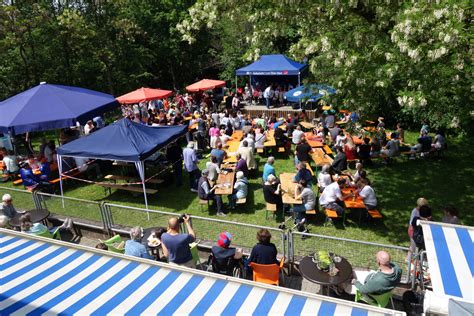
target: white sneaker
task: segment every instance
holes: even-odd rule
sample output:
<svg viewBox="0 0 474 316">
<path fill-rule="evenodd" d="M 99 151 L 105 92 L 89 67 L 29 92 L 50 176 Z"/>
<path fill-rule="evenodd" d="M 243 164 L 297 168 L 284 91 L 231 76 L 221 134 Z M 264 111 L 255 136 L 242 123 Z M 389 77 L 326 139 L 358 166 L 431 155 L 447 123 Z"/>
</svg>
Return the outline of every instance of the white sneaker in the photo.
<svg viewBox="0 0 474 316">
<path fill-rule="evenodd" d="M 224 217 L 227 216 L 226 214 L 222 212 L 219 212 L 215 215 L 220 216 Z"/>
<path fill-rule="evenodd" d="M 195 189 L 190 189 L 191 192 L 197 193 L 199 191 Z"/>
</svg>

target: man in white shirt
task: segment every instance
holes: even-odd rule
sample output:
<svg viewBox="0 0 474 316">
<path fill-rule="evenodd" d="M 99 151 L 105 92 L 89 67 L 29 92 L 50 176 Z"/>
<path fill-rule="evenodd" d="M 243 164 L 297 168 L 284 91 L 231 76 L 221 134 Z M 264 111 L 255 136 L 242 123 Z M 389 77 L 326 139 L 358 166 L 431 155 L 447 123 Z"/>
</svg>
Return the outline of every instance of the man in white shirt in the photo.
<svg viewBox="0 0 474 316">
<path fill-rule="evenodd" d="M 267 109 L 271 108 L 270 107 L 272 95 L 271 96 L 272 86 L 270 85 L 264 90 L 263 97 L 265 98 L 266 104 Z"/>
<path fill-rule="evenodd" d="M 303 138 L 304 133 L 301 129 L 301 125 L 300 127 L 299 124 L 293 132 L 292 137 L 292 143 L 296 145 L 298 145 L 301 141 L 302 136 Z"/>
<path fill-rule="evenodd" d="M 323 192 L 325 188 L 331 184 L 332 183 L 332 179 L 330 174 L 329 173 L 330 167 L 332 167 L 328 164 L 325 164 L 322 168 L 322 170 L 318 175 L 317 179 L 320 192 Z"/>
<path fill-rule="evenodd" d="M 376 197 L 375 192 L 371 186 L 369 185 L 367 180 L 363 178 L 359 180 L 358 185 L 358 192 L 360 196 L 363 200 L 367 210 L 372 210 L 376 209 L 377 205 L 377 201 Z"/>
<path fill-rule="evenodd" d="M 252 148 L 252 151 L 255 152 L 255 143 L 254 136 L 251 134 L 246 134 L 244 139 L 241 142 L 239 148 L 243 147 L 243 142 L 246 141 L 248 145 L 248 147 Z"/>
<path fill-rule="evenodd" d="M 89 120 L 84 127 L 84 134 L 87 135 L 94 130 L 95 126 L 94 128 L 93 121 L 91 120 Z"/>
<path fill-rule="evenodd" d="M 17 157 L 14 155 L 12 151 L 8 151 L 6 155 L 4 155 L 3 162 L 5 166 L 7 174 L 13 174 L 18 172 L 19 168 L 17 161 Z"/>
<path fill-rule="evenodd" d="M 319 199 L 320 206 L 323 208 L 330 209 L 336 211 L 339 216 L 342 216 L 344 212 L 344 208 L 339 205 L 338 202 L 342 202 L 347 196 L 342 196 L 341 188 L 345 183 L 345 179 L 340 179 L 336 182 L 332 183 L 325 188 Z"/>
<path fill-rule="evenodd" d="M 99 165 L 96 162 L 90 163 L 88 165 L 89 159 L 85 158 L 78 157 L 74 157 L 75 164 L 78 169 L 78 171 L 82 173 L 87 171 L 88 170 L 94 170 L 97 178 L 101 178 L 102 176 Z"/>
</svg>

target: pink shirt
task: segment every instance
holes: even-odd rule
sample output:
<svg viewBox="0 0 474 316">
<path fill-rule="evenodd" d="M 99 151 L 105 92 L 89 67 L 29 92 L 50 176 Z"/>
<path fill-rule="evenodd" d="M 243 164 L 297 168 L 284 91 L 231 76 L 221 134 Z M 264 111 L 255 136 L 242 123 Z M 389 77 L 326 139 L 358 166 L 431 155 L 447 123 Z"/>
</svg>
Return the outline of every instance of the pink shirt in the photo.
<svg viewBox="0 0 474 316">
<path fill-rule="evenodd" d="M 215 127 L 211 128 L 210 127 L 209 134 L 211 137 L 214 136 L 220 136 L 220 132 L 219 128 Z"/>
</svg>

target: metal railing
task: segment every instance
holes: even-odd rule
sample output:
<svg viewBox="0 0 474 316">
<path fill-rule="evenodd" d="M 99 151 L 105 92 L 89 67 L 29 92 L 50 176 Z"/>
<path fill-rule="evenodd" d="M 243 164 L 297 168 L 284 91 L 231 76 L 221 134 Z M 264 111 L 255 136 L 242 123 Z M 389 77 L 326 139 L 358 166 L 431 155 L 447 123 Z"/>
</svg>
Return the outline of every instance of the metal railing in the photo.
<svg viewBox="0 0 474 316">
<path fill-rule="evenodd" d="M 213 245 L 221 232 L 227 231 L 233 234 L 233 246 L 243 248 L 244 252 L 248 252 L 255 245 L 257 231 L 264 228 L 270 231 L 272 235 L 272 241 L 277 247 L 280 256 L 285 256 L 291 265 L 303 257 L 314 254 L 316 250 L 325 250 L 342 255 L 355 267 L 363 269 L 377 269 L 375 258 L 376 251 L 385 250 L 390 253 L 392 260 L 402 268 L 405 282 L 409 282 L 408 277 L 411 268 L 410 263 L 406 261 L 409 248 L 315 234 L 298 232 L 289 230 L 283 230 L 275 228 L 192 215 L 192 223 L 198 237 L 207 246 Z M 169 217 L 180 214 L 115 204 L 60 196 L 39 192 L 33 193 L 23 190 L 0 187 L 0 193 L 8 192 L 13 196 L 15 208 L 24 209 L 44 208 L 53 213 L 101 223 L 103 228 L 107 232 L 128 230 L 132 226 L 138 225 L 152 227 L 166 227 Z"/>
<path fill-rule="evenodd" d="M 368 242 L 344 238 L 308 233 L 303 233 L 294 231 L 290 231 L 288 241 L 290 252 L 290 258 L 291 262 L 295 262 L 305 256 L 311 256 L 317 251 L 322 250 L 338 254 L 344 257 L 350 262 L 352 266 L 362 269 L 373 270 L 377 270 L 378 268 L 375 258 L 376 253 L 381 250 L 388 252 L 391 257 L 391 261 L 399 265 L 402 270 L 402 279 L 403 283 L 409 282 L 409 277 L 411 266 L 411 262 L 406 260 L 408 254 L 409 248 L 405 247 Z"/>
</svg>

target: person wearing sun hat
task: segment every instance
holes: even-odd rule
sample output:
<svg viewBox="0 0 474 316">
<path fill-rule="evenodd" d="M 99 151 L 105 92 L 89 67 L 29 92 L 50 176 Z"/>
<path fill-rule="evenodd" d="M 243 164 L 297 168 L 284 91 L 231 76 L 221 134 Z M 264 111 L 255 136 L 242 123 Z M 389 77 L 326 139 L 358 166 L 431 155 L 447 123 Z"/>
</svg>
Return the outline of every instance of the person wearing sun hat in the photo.
<svg viewBox="0 0 474 316">
<path fill-rule="evenodd" d="M 239 260 L 242 256 L 242 249 L 233 248 L 230 247 L 231 241 L 233 236 L 229 232 L 225 231 L 219 234 L 216 244 L 212 247 L 211 251 L 217 262 L 219 266 L 223 267 L 227 266 L 228 260 L 232 258 L 232 259 Z"/>
</svg>

